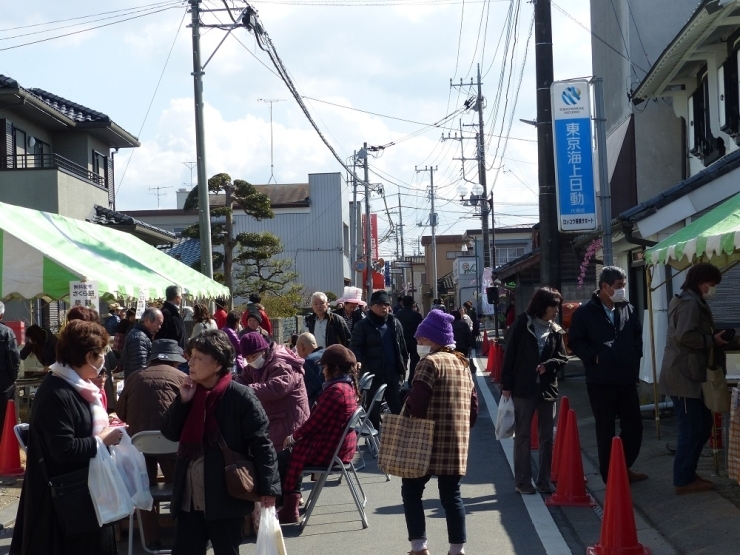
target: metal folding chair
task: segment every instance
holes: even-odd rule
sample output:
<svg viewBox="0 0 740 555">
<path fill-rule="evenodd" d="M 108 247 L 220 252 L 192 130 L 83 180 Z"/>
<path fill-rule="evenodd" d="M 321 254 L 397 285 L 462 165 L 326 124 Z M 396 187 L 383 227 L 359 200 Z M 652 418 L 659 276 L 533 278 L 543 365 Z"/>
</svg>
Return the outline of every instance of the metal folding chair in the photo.
<svg viewBox="0 0 740 555">
<path fill-rule="evenodd" d="M 364 508 L 366 501 L 366 497 L 355 468 L 351 461 L 344 464 L 338 456 L 348 432 L 353 434 L 359 423 L 363 409 L 359 406 L 350 418 L 340 439 L 331 461 L 327 467 L 311 466 L 304 467 L 303 474 L 313 474 L 319 476 L 312 489 L 305 506 L 305 513 L 300 523 L 301 531 L 305 527 L 317 503 L 322 490 L 329 476 L 335 474 L 340 474 L 347 484 L 362 521 L 363 529 L 368 527 L 367 517 Z"/>
<path fill-rule="evenodd" d="M 133 446 L 145 455 L 154 456 L 176 454 L 179 447 L 179 443 L 168 440 L 159 431 L 144 431 L 138 433 L 131 438 Z M 172 497 L 172 484 L 150 484 L 150 492 L 155 503 L 162 502 L 170 502 Z M 139 529 L 142 548 L 146 553 L 157 555 L 171 554 L 173 550 L 167 549 L 151 550 L 147 548 L 142 524 L 140 511 L 137 507 L 135 511 L 138 522 Z M 134 512 L 129 517 L 128 555 L 133 555 L 133 526 Z"/>
<path fill-rule="evenodd" d="M 366 407 L 367 405 L 367 394 L 372 385 L 372 381 L 376 375 L 369 373 L 367 373 L 362 376 L 358 382 L 358 387 L 361 398 L 361 406 Z"/>
<path fill-rule="evenodd" d="M 14 432 L 21 448 L 23 449 L 24 453 L 27 451 L 27 443 L 29 431 L 29 423 L 22 423 L 14 426 Z"/>
</svg>

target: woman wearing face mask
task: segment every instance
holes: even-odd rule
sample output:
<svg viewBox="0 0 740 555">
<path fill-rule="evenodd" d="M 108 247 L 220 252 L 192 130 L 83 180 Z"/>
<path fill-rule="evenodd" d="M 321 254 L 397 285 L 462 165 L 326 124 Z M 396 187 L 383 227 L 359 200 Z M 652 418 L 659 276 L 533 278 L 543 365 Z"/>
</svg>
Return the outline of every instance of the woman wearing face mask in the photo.
<svg viewBox="0 0 740 555">
<path fill-rule="evenodd" d="M 557 373 L 567 362 L 563 338 L 566 332 L 554 322 L 563 298 L 557 289 L 541 286 L 533 295 L 525 313 L 518 316 L 512 326 L 508 337 L 502 372 L 502 396 L 513 397 L 516 423 L 514 450 L 515 490 L 521 494 L 552 493 L 550 480 L 553 440 L 554 404 L 558 396 Z M 538 416 L 539 460 L 536 488 L 532 485 L 530 439 L 532 420 L 536 412 Z"/>
<path fill-rule="evenodd" d="M 81 536 L 67 537 L 60 526 L 48 482 L 52 478 L 87 468 L 98 451 L 96 435 L 108 446 L 119 443 L 122 436 L 122 428 L 108 426 L 108 416 L 101 399 L 100 390 L 92 382 L 105 366 L 103 352 L 108 342 L 108 334 L 102 326 L 91 321 L 69 321 L 61 333 L 56 350 L 56 362 L 50 368 L 50 372 L 39 387 L 36 394 L 30 419 L 26 471 L 10 551 L 14 555 L 31 555 L 44 553 L 105 555 L 117 553 L 112 524 L 99 527 L 94 523 L 92 532 Z"/>
<path fill-rule="evenodd" d="M 285 439 L 305 422 L 310 413 L 304 377 L 303 359 L 284 346 L 276 343 L 268 344 L 267 340 L 260 333 L 247 333 L 240 340 L 241 350 L 246 366 L 236 378 L 237 382 L 251 387 L 262 404 L 269 419 L 269 436 L 278 451 L 282 449 Z"/>
<path fill-rule="evenodd" d="M 730 344 L 722 338 L 723 330 L 718 331 L 715 327 L 711 310 L 706 302 L 722 279 L 719 269 L 707 262 L 690 267 L 680 293 L 672 299 L 669 306 L 667 339 L 659 382 L 662 392 L 672 398 L 678 421 L 678 437 L 673 469 L 673 481 L 675 493 L 679 495 L 712 490 L 713 484 L 696 473 L 698 461 L 703 447 L 711 435 L 712 423 L 712 412 L 705 406 L 702 398 L 701 385 L 706 379 L 706 371 L 712 349 L 715 365 L 725 368 L 725 354 L 722 348 Z"/>
</svg>

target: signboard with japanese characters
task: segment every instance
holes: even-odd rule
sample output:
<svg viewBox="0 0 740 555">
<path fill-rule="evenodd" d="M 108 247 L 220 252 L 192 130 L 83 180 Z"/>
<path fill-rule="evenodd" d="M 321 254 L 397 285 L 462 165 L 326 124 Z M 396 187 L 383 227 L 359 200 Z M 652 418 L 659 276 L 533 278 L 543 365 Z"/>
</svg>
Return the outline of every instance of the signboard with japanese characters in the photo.
<svg viewBox="0 0 740 555">
<path fill-rule="evenodd" d="M 137 301 L 135 319 L 140 320 L 146 308 L 147 295 L 148 289 L 148 285 L 141 285 L 139 288 L 139 293 Z"/>
<path fill-rule="evenodd" d="M 591 111 L 589 85 L 588 80 L 555 81 L 551 86 L 554 153 L 556 172 L 556 190 L 559 230 L 564 232 L 596 230 L 597 226 L 596 201 L 592 141 Z"/>
<path fill-rule="evenodd" d="M 455 263 L 453 265 L 453 282 L 458 283 L 462 281 L 467 277 L 471 277 L 475 278 L 477 274 L 476 257 L 460 257 L 455 259 Z"/>
<path fill-rule="evenodd" d="M 81 306 L 99 311 L 99 302 L 98 283 L 95 281 L 70 281 L 70 304 L 72 307 L 77 306 Z"/>
</svg>

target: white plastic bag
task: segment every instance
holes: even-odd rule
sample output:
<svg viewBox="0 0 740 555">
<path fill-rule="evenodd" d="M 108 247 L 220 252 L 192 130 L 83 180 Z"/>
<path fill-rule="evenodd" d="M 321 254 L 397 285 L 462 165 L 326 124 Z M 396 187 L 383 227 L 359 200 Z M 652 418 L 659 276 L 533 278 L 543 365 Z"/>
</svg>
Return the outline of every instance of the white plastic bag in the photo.
<svg viewBox="0 0 740 555">
<path fill-rule="evenodd" d="M 499 440 L 513 437 L 515 429 L 515 419 L 514 404 L 512 399 L 502 396 L 498 407 L 496 423 L 496 438 Z"/>
<path fill-rule="evenodd" d="M 98 521 L 100 526 L 123 519 L 129 515 L 134 509 L 129 493 L 111 456 L 100 438 L 96 437 L 97 443 L 97 455 L 90 461 L 88 481 L 88 485 Z"/>
<path fill-rule="evenodd" d="M 256 555 L 285 555 L 287 554 L 279 522 L 274 507 L 267 508 L 261 507 L 260 524 L 256 544 Z"/>
<path fill-rule="evenodd" d="M 132 502 L 135 507 L 142 510 L 151 511 L 153 504 L 153 499 L 149 490 L 150 486 L 144 455 L 133 446 L 130 436 L 124 428 L 122 438 L 119 444 L 111 448 L 111 454 L 118 470 L 129 493 Z"/>
</svg>

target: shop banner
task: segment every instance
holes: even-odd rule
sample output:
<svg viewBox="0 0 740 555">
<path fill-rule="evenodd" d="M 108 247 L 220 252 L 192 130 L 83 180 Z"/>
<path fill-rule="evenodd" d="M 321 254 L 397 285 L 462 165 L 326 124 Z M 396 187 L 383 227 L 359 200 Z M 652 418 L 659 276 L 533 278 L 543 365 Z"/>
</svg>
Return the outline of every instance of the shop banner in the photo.
<svg viewBox="0 0 740 555">
<path fill-rule="evenodd" d="M 97 281 L 70 281 L 70 306 L 82 306 L 99 311 L 99 300 L 98 285 Z"/>
<path fill-rule="evenodd" d="M 378 241 L 378 237 L 377 214 L 370 214 L 371 248 L 371 256 L 373 261 L 377 261 L 379 258 Z M 363 245 L 365 245 L 366 233 L 366 217 L 364 214 L 362 218 L 363 240 Z M 364 256 L 364 249 L 363 254 Z"/>
</svg>

